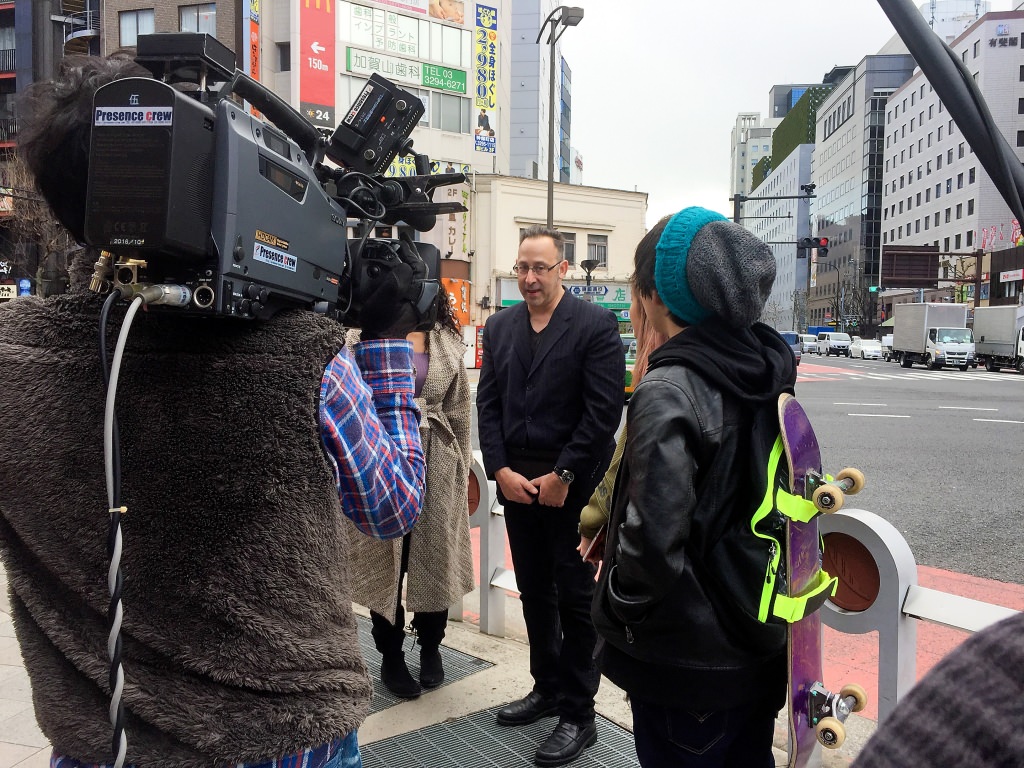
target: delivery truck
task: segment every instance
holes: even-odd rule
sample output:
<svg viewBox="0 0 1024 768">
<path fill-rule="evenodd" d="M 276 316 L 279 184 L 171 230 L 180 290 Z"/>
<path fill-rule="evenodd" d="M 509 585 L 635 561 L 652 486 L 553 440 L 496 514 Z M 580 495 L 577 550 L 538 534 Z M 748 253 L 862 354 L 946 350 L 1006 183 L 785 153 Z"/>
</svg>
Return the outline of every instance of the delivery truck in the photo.
<svg viewBox="0 0 1024 768">
<path fill-rule="evenodd" d="M 933 369 L 939 369 L 945 366 L 957 367 L 964 372 L 970 366 L 976 367 L 974 338 L 971 329 L 967 328 L 967 305 L 942 303 L 907 303 L 894 306 L 893 354 L 903 368 L 910 368 L 915 362 Z"/>
<path fill-rule="evenodd" d="M 987 371 L 996 372 L 1003 368 L 1012 368 L 1024 373 L 1024 307 L 1015 305 L 977 307 L 974 314 L 974 330 L 977 362 L 984 365 Z"/>
</svg>

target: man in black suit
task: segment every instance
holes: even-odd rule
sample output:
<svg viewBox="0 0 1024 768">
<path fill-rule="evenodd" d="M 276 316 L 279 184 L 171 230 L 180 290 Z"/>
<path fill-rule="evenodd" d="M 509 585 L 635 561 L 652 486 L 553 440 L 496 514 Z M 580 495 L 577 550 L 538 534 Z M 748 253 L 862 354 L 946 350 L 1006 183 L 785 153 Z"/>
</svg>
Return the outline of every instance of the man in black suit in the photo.
<svg viewBox="0 0 1024 768">
<path fill-rule="evenodd" d="M 549 738 L 538 748 L 535 759 L 539 766 L 558 766 L 571 761 L 596 740 L 594 701 L 600 678 L 593 657 L 597 636 L 589 615 L 594 586 L 594 566 L 581 560 L 577 551 L 579 515 L 610 462 L 624 395 L 624 353 L 613 313 L 569 294 L 561 283 L 569 267 L 563 256 L 564 239 L 558 231 L 537 226 L 526 230 L 521 239 L 515 271 L 524 302 L 488 318 L 483 335 L 483 360 L 477 396 L 480 443 L 487 475 L 496 481 L 505 513 L 506 526 L 530 644 L 530 670 L 536 684 L 530 694 L 498 711 L 498 724 L 520 726 L 557 713 L 560 721 Z"/>
</svg>

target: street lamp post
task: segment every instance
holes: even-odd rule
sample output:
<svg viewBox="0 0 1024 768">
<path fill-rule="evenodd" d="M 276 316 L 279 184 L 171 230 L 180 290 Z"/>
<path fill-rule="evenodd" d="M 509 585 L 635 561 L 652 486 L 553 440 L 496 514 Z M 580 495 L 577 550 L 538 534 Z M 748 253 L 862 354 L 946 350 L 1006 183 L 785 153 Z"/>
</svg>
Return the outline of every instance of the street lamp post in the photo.
<svg viewBox="0 0 1024 768">
<path fill-rule="evenodd" d="M 593 301 L 593 297 L 589 290 L 592 282 L 592 273 L 600 264 L 599 260 L 591 259 L 587 259 L 580 262 L 580 267 L 585 271 L 586 279 L 586 285 L 588 289 L 586 295 L 586 300 L 591 302 Z"/>
<path fill-rule="evenodd" d="M 536 40 L 539 45 L 545 29 L 550 24 L 547 42 L 550 48 L 549 71 L 549 118 L 547 212 L 547 228 L 553 228 L 554 173 L 555 161 L 555 118 L 555 44 L 569 26 L 577 26 L 584 17 L 584 9 L 580 7 L 557 6 L 547 17 L 542 24 Z"/>
</svg>

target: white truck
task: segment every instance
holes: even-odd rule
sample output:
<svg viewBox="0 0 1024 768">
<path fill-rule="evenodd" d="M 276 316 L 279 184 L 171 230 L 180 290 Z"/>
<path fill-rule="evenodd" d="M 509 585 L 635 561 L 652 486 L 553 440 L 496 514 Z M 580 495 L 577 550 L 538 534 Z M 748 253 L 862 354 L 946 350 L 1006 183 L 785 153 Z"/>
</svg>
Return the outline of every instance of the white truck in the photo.
<svg viewBox="0 0 1024 768">
<path fill-rule="evenodd" d="M 894 311 L 893 355 L 905 369 L 917 362 L 933 369 L 939 369 L 945 366 L 957 367 L 964 372 L 970 366 L 976 367 L 974 337 L 971 330 L 966 326 L 967 314 L 967 304 L 930 303 L 896 304 Z"/>
<path fill-rule="evenodd" d="M 882 357 L 884 361 L 888 362 L 893 359 L 895 359 L 892 352 L 893 346 L 893 333 L 883 335 L 881 339 Z"/>
<path fill-rule="evenodd" d="M 974 328 L 977 361 L 985 366 L 987 371 L 995 372 L 1003 368 L 1013 368 L 1024 373 L 1024 307 L 1015 305 L 979 307 L 975 309 Z"/>
</svg>

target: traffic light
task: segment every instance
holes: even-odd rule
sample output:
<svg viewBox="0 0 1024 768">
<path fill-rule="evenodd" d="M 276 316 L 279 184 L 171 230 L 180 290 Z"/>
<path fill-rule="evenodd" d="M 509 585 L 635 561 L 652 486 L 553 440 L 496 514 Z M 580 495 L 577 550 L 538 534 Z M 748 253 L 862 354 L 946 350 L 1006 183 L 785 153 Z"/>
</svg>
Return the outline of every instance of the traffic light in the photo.
<svg viewBox="0 0 1024 768">
<path fill-rule="evenodd" d="M 828 251 L 829 239 L 822 237 L 806 237 L 800 239 L 797 244 L 799 250 L 817 249 L 817 256 L 821 258 L 827 255 Z"/>
</svg>

